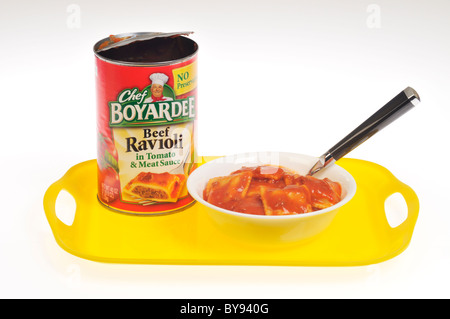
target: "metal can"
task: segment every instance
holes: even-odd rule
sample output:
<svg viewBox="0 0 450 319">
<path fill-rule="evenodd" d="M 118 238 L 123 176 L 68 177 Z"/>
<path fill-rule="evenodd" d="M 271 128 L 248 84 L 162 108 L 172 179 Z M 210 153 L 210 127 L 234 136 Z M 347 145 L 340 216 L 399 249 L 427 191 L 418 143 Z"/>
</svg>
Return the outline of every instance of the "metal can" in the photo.
<svg viewBox="0 0 450 319">
<path fill-rule="evenodd" d="M 180 34 L 144 33 L 128 33 L 109 37 L 101 40 L 94 45 L 94 51 L 96 58 L 97 112 L 97 127 L 98 199 L 104 205 L 117 211 L 136 214 L 160 214 L 173 212 L 185 208 L 194 202 L 186 187 L 186 179 L 196 166 L 197 66 L 198 45 L 191 39 Z"/>
</svg>

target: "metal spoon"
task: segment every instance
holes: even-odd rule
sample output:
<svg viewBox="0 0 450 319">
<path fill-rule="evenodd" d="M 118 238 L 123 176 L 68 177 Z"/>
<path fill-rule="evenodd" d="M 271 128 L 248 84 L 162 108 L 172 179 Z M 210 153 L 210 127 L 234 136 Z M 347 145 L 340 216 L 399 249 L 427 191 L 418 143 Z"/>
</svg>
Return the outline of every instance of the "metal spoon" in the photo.
<svg viewBox="0 0 450 319">
<path fill-rule="evenodd" d="M 307 175 L 311 176 L 341 158 L 382 129 L 404 114 L 420 102 L 420 98 L 417 92 L 410 87 L 408 87 L 401 92 L 385 105 L 335 145 L 322 155 L 319 158 L 316 164 L 312 167 Z"/>
</svg>

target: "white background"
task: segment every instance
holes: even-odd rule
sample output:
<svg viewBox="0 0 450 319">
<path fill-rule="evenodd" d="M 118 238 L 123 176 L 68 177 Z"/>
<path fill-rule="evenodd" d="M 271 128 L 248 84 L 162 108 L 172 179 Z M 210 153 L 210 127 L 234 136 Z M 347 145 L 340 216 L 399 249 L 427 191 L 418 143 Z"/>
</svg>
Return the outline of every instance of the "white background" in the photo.
<svg viewBox="0 0 450 319">
<path fill-rule="evenodd" d="M 0 10 L 1 44 L 1 149 L 0 298 L 280 298 L 448 298 L 450 279 L 450 215 L 448 206 L 449 110 L 450 2 L 445 0 L 415 1 L 400 0 L 238 1 L 150 1 L 48 1 L 2 1 Z M 359 267 L 278 267 L 139 265 L 105 264 L 81 259 L 62 250 L 55 241 L 45 217 L 42 202 L 46 189 L 73 165 L 96 157 L 96 125 L 93 44 L 110 34 L 139 31 L 196 31 L 191 37 L 199 43 L 199 151 L 201 155 L 221 155 L 262 150 L 287 151 L 319 156 L 336 142 L 407 86 L 416 88 L 423 102 L 347 156 L 371 161 L 383 165 L 416 191 L 422 205 L 410 247 L 400 255 L 383 263 Z"/>
</svg>

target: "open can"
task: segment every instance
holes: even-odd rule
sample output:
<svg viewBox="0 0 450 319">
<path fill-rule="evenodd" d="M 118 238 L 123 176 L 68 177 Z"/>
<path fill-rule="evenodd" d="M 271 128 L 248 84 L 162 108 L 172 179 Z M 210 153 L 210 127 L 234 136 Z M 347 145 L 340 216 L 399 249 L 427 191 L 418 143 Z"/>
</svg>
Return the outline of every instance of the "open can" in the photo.
<svg viewBox="0 0 450 319">
<path fill-rule="evenodd" d="M 160 214 L 173 212 L 185 208 L 195 201 L 187 192 L 186 179 L 196 166 L 197 68 L 197 58 L 198 46 L 194 41 L 180 33 L 129 33 L 108 37 L 97 42 L 94 47 L 96 66 L 95 70 L 97 90 L 98 186 L 98 198 L 101 203 L 110 208 L 117 211 L 136 214 Z"/>
</svg>

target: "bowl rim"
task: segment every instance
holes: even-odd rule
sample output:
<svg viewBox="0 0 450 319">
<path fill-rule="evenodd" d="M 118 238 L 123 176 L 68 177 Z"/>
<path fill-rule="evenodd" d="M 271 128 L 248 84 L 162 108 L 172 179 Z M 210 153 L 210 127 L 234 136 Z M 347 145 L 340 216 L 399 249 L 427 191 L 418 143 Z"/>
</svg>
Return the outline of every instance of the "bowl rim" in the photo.
<svg viewBox="0 0 450 319">
<path fill-rule="evenodd" d="M 350 184 L 350 189 L 346 189 L 346 196 L 341 201 L 336 204 L 324 209 L 312 212 L 302 214 L 284 215 L 256 215 L 232 211 L 211 204 L 202 198 L 204 197 L 200 195 L 194 190 L 193 180 L 201 173 L 201 168 L 206 165 L 210 165 L 222 161 L 227 158 L 258 154 L 262 153 L 267 154 L 268 152 L 249 152 L 245 153 L 242 153 L 227 155 L 217 158 L 199 166 L 189 176 L 187 182 L 187 188 L 190 195 L 198 202 L 212 209 L 225 214 L 252 219 L 271 220 L 302 219 L 325 214 L 338 209 L 349 202 L 355 195 L 357 189 L 357 185 L 353 176 L 345 169 L 335 163 L 332 165 L 338 167 L 342 174 L 347 177 Z M 291 156 L 297 156 L 319 159 L 313 156 L 297 153 L 287 152 L 270 152 L 271 153 L 276 153 Z M 244 165 L 246 163 L 238 163 Z"/>
</svg>

